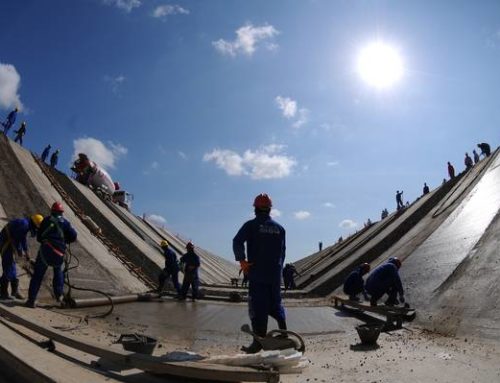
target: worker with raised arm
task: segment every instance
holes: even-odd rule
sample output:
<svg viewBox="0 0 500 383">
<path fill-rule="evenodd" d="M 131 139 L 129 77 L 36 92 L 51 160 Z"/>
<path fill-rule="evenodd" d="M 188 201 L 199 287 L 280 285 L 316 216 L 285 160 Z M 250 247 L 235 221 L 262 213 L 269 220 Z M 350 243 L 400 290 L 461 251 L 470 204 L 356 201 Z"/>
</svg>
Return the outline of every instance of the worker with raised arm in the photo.
<svg viewBox="0 0 500 383">
<path fill-rule="evenodd" d="M 64 282 L 62 268 L 67 245 L 77 240 L 77 233 L 70 224 L 63 216 L 64 208 L 61 202 L 56 202 L 51 206 L 51 215 L 44 218 L 37 233 L 37 240 L 40 244 L 40 246 L 35 263 L 33 275 L 30 282 L 28 299 L 25 306 L 33 308 L 36 307 L 36 299 L 46 271 L 50 265 L 53 269 L 53 290 L 56 301 L 62 302 Z"/>
<path fill-rule="evenodd" d="M 405 303 L 403 286 L 399 274 L 399 270 L 401 266 L 401 261 L 396 257 L 392 257 L 386 262 L 374 269 L 372 273 L 368 277 L 365 284 L 365 290 L 370 296 L 370 304 L 373 306 L 377 306 L 377 302 L 384 294 L 388 294 L 388 298 L 384 304 L 391 306 L 399 304 L 399 302 L 404 303 Z M 399 293 L 399 301 L 398 301 L 397 296 Z"/>
<path fill-rule="evenodd" d="M 481 148 L 481 155 L 483 155 L 486 157 L 490 156 L 491 152 L 491 149 L 489 144 L 487 143 L 480 143 L 476 145 L 480 150 Z"/>
<path fill-rule="evenodd" d="M 29 257 L 27 239 L 29 232 L 33 238 L 35 236 L 43 218 L 40 214 L 36 214 L 29 217 L 14 219 L 8 222 L 0 232 L 0 253 L 2 260 L 2 266 L 3 272 L 0 281 L 0 299 L 11 299 L 11 296 L 18 299 L 25 299 L 19 292 L 19 280 L 17 277 L 17 270 L 15 258 L 15 253 L 19 257 L 23 256 L 29 261 Z M 11 285 L 11 295 L 9 295 L 8 289 L 9 281 Z"/>
<path fill-rule="evenodd" d="M 254 201 L 255 218 L 246 222 L 240 229 L 233 240 L 233 252 L 244 273 L 248 274 L 249 284 L 248 301 L 250 318 L 253 332 L 262 338 L 267 334 L 268 315 L 277 321 L 279 329 L 287 330 L 285 311 L 281 301 L 281 279 L 286 247 L 285 242 L 285 231 L 283 227 L 272 219 L 270 215 L 272 204 L 270 197 L 266 194 L 259 194 Z M 249 347 L 242 347 L 242 351 L 249 353 L 255 353 L 261 350 L 261 345 L 254 340 Z"/>
<path fill-rule="evenodd" d="M 160 275 L 159 280 L 158 293 L 161 294 L 164 286 L 166 282 L 170 277 L 172 280 L 172 282 L 178 296 L 181 292 L 178 279 L 179 267 L 176 254 L 172 249 L 170 249 L 168 241 L 162 240 L 159 246 L 162 248 L 165 259 L 165 266 Z"/>
</svg>

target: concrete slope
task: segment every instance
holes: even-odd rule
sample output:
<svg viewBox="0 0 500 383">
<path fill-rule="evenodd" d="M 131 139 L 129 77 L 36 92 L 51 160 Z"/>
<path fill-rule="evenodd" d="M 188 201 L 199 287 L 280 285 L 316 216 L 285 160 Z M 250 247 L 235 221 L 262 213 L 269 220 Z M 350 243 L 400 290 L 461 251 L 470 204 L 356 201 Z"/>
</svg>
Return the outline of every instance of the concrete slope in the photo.
<svg viewBox="0 0 500 383">
<path fill-rule="evenodd" d="M 497 151 L 491 158 L 482 176 L 478 178 L 476 184 L 462 199 L 459 205 L 452 211 L 444 222 L 414 251 L 409 255 L 401 269 L 401 275 L 408 289 L 407 296 L 417 306 L 431 311 L 442 308 L 432 303 L 442 301 L 456 305 L 464 310 L 469 306 L 486 310 L 488 306 L 483 304 L 490 299 L 494 300 L 498 297 L 483 297 L 491 288 L 487 288 L 488 284 L 497 284 L 500 275 L 495 273 L 498 266 L 494 264 L 480 282 L 473 277 L 474 273 L 478 275 L 487 262 L 485 260 L 495 259 L 492 248 L 492 244 L 496 243 L 494 228 L 499 225 L 495 218 L 500 208 L 500 157 Z M 459 301 L 450 303 L 450 298 L 457 294 L 451 288 L 464 292 L 469 282 L 470 290 L 463 295 L 463 303 Z M 483 291 L 476 291 L 478 286 L 486 287 Z M 468 274 L 469 269 L 473 274 Z"/>
<path fill-rule="evenodd" d="M 52 186 L 32 157 L 30 153 L 16 144 L 7 141 L 4 136 L 0 136 L 0 179 L 6 187 L 0 189 L 0 202 L 9 218 L 19 217 L 25 214 L 41 213 L 45 215 L 49 213 L 50 206 L 54 201 L 63 199 Z M 71 246 L 71 251 L 80 260 L 80 266 L 70 272 L 71 280 L 74 284 L 80 287 L 87 287 L 99 289 L 115 295 L 131 292 L 140 292 L 145 290 L 145 286 L 130 274 L 127 270 L 105 246 L 96 239 L 76 216 L 72 210 L 67 207 L 65 215 L 78 232 L 78 241 Z M 35 240 L 30 238 L 31 257 L 34 259 L 38 245 Z M 28 283 L 27 279 L 22 281 L 23 288 Z M 76 296 L 87 294 L 74 291 Z M 48 286 L 50 277 L 50 271 L 46 280 Z"/>
</svg>

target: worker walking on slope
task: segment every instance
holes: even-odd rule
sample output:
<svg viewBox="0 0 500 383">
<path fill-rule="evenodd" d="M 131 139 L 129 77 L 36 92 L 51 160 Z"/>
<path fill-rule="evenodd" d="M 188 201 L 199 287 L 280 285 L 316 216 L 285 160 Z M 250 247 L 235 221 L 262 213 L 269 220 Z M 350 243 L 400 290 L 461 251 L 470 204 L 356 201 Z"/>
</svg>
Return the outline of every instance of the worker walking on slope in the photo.
<svg viewBox="0 0 500 383">
<path fill-rule="evenodd" d="M 477 164 L 480 160 L 479 154 L 475 151 L 477 150 L 473 150 L 474 163 Z"/>
<path fill-rule="evenodd" d="M 469 156 L 467 152 L 465 154 L 464 163 L 466 170 L 470 170 L 473 166 L 473 161 L 471 157 Z"/>
<path fill-rule="evenodd" d="M 453 166 L 450 162 L 447 162 L 448 169 L 448 173 L 450 178 L 450 180 L 454 179 L 455 175 L 455 170 Z"/>
<path fill-rule="evenodd" d="M 403 191 L 399 192 L 399 190 L 397 190 L 396 195 L 397 206 L 397 210 L 400 210 L 404 206 L 402 198 L 403 194 Z"/>
<path fill-rule="evenodd" d="M 165 258 L 165 266 L 162 272 L 159 277 L 158 294 L 161 294 L 163 290 L 165 284 L 168 279 L 171 278 L 173 284 L 178 296 L 179 296 L 181 292 L 179 283 L 178 279 L 179 267 L 176 254 L 171 248 L 170 250 L 169 244 L 166 240 L 162 240 L 160 244 Z"/>
<path fill-rule="evenodd" d="M 50 166 L 54 168 L 57 166 L 59 153 L 60 152 L 58 148 L 51 156 L 50 159 Z"/>
<path fill-rule="evenodd" d="M 46 162 L 46 160 L 50 151 L 51 147 L 51 146 L 49 143 L 44 149 L 41 155 L 41 158 L 42 162 Z"/>
<path fill-rule="evenodd" d="M 269 315 L 277 321 L 279 329 L 287 330 L 285 311 L 281 301 L 281 277 L 285 255 L 285 229 L 270 217 L 272 202 L 267 194 L 259 194 L 254 201 L 255 218 L 246 222 L 240 229 L 233 240 L 233 250 L 236 261 L 240 262 L 243 272 L 248 274 L 249 282 L 249 291 L 248 296 L 249 314 L 254 334 L 262 337 L 266 336 Z M 249 347 L 242 347 L 242 351 L 249 353 L 255 353 L 261 350 L 261 345 L 254 340 Z M 246 244 L 247 254 L 245 254 L 245 242 Z"/>
<path fill-rule="evenodd" d="M 192 301 L 195 301 L 198 297 L 199 281 L 199 277 L 198 273 L 200 265 L 201 265 L 200 258 L 194 251 L 194 246 L 192 242 L 188 242 L 186 247 L 187 252 L 181 257 L 180 261 L 184 266 L 184 275 L 183 282 L 178 300 L 185 300 L 190 286 L 192 291 Z"/>
<path fill-rule="evenodd" d="M 30 217 L 15 219 L 8 222 L 0 232 L 0 252 L 2 260 L 2 266 L 3 272 L 0 281 L 0 299 L 12 299 L 8 292 L 8 286 L 10 281 L 12 297 L 19 299 L 25 299 L 19 292 L 19 280 L 17 277 L 17 270 L 14 252 L 20 257 L 23 256 L 29 261 L 29 255 L 28 251 L 27 238 L 29 232 L 33 238 L 35 236 L 43 218 L 40 214 L 36 214 Z"/>
<path fill-rule="evenodd" d="M 26 123 L 27 122 L 23 121 L 19 129 L 14 131 L 16 134 L 14 140 L 14 142 L 19 142 L 20 145 L 23 146 L 23 138 L 26 132 Z"/>
<path fill-rule="evenodd" d="M 5 121 L 1 123 L 3 127 L 3 134 L 7 136 L 8 132 L 10 129 L 14 124 L 15 123 L 18 111 L 18 109 L 17 107 L 9 113 Z"/>
<path fill-rule="evenodd" d="M 77 233 L 70 224 L 63 216 L 64 209 L 62 203 L 56 201 L 51 208 L 51 215 L 44 218 L 37 233 L 37 240 L 40 244 L 40 246 L 35 263 L 34 272 L 29 285 L 29 295 L 25 306 L 33 308 L 36 307 L 36 298 L 38 293 L 46 271 L 50 265 L 53 269 L 53 290 L 55 298 L 58 302 L 62 302 L 64 284 L 62 267 L 67 245 L 77 240 Z"/>
<path fill-rule="evenodd" d="M 481 148 L 481 155 L 483 155 L 486 157 L 490 156 L 491 152 L 491 149 L 489 144 L 487 143 L 480 143 L 476 145 L 480 150 Z"/>
<path fill-rule="evenodd" d="M 385 294 L 389 295 L 385 304 L 390 306 L 399 304 L 397 297 L 398 293 L 401 304 L 405 302 L 402 284 L 398 271 L 401 266 L 401 261 L 395 257 L 391 257 L 387 262 L 377 267 L 368 277 L 366 281 L 365 288 L 370 297 L 370 302 L 371 306 L 377 306 L 377 301 Z"/>
<path fill-rule="evenodd" d="M 349 300 L 356 301 L 360 301 L 359 294 L 362 293 L 367 300 L 369 299 L 365 290 L 365 283 L 362 277 L 370 271 L 370 265 L 367 263 L 363 263 L 354 270 L 349 275 L 346 279 L 343 286 L 343 290 L 345 294 L 349 296 Z"/>
</svg>

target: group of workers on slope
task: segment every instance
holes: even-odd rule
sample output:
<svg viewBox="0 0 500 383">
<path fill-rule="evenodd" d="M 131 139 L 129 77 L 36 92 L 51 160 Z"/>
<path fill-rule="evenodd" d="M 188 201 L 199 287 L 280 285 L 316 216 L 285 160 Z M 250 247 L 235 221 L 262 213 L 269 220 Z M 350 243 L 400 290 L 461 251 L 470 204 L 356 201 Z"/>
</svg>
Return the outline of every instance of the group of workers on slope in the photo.
<svg viewBox="0 0 500 383">
<path fill-rule="evenodd" d="M 28 262 L 30 259 L 27 240 L 29 234 L 37 239 L 40 245 L 34 265 L 33 275 L 30 280 L 28 298 L 25 306 L 34 308 L 36 304 L 36 299 L 45 274 L 50 265 L 53 269 L 53 291 L 56 301 L 62 302 L 63 298 L 64 277 L 62 268 L 64 263 L 64 258 L 68 244 L 76 241 L 77 233 L 68 221 L 63 217 L 64 207 L 60 202 L 55 202 L 51 208 L 51 214 L 46 217 L 36 213 L 30 217 L 15 219 L 8 222 L 0 232 L 0 245 L 3 271 L 0 281 L 0 299 L 24 299 L 19 292 L 19 280 L 17 276 L 16 257 L 25 257 Z M 11 286 L 11 296 L 8 291 L 9 282 Z"/>
<path fill-rule="evenodd" d="M 52 154 L 50 157 L 50 166 L 54 168 L 57 166 L 60 150 L 56 149 Z M 40 157 L 43 163 L 44 162 L 45 163 L 51 149 L 51 145 L 49 143 L 44 149 Z"/>
<path fill-rule="evenodd" d="M 399 270 L 401 266 L 401 261 L 396 257 L 391 257 L 384 263 L 375 268 L 367 278 L 365 284 L 363 276 L 370 271 L 370 264 L 364 263 L 357 267 L 354 271 L 350 273 L 344 283 L 343 288 L 344 293 L 348 295 L 350 300 L 356 301 L 360 300 L 360 293 L 364 296 L 365 300 L 369 300 L 371 306 L 377 306 L 379 300 L 387 293 L 388 297 L 385 304 L 391 306 L 405 302 L 403 286 L 399 274 Z"/>
<path fill-rule="evenodd" d="M 201 264 L 199 255 L 195 252 L 193 243 L 189 241 L 186 245 L 186 253 L 180 257 L 180 264 L 179 264 L 176 253 L 170 248 L 168 241 L 162 240 L 160 244 L 165 258 L 165 266 L 159 277 L 158 293 L 161 294 L 165 285 L 169 278 L 172 280 L 172 283 L 177 294 L 176 299 L 183 301 L 185 300 L 190 287 L 192 292 L 192 301 L 194 301 L 198 298 L 199 292 L 199 269 Z M 181 269 L 183 269 L 184 276 L 182 286 L 179 283 L 178 275 Z"/>
<path fill-rule="evenodd" d="M 474 148 L 473 153 L 473 158 L 469 156 L 469 155 L 466 151 L 465 155 L 464 160 L 465 169 L 466 171 L 470 170 L 473 166 L 479 162 L 481 156 L 487 157 L 491 155 L 491 146 L 487 143 L 480 143 L 476 146 L 482 151 L 479 155 Z M 455 178 L 455 169 L 453 165 L 448 161 L 447 166 L 448 173 L 450 180 Z"/>
</svg>

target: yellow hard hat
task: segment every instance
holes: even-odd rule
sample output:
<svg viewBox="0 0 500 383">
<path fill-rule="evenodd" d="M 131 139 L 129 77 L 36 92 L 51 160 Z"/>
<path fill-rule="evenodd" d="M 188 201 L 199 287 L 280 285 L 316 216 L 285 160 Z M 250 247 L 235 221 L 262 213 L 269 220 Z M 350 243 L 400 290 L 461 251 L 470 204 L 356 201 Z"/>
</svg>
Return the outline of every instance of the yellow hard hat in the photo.
<svg viewBox="0 0 500 383">
<path fill-rule="evenodd" d="M 168 247 L 169 245 L 169 244 L 166 240 L 162 240 L 160 244 L 161 247 Z"/>
<path fill-rule="evenodd" d="M 35 214 L 31 216 L 31 220 L 35 226 L 35 227 L 39 228 L 42 221 L 43 221 L 44 217 L 42 215 L 38 214 Z"/>
</svg>

